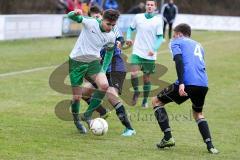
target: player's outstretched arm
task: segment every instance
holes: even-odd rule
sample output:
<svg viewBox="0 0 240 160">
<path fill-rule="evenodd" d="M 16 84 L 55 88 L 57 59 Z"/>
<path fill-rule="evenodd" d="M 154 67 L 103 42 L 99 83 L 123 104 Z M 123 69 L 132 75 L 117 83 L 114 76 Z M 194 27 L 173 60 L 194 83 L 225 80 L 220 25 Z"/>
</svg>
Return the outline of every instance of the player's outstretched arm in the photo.
<svg viewBox="0 0 240 160">
<path fill-rule="evenodd" d="M 132 33 L 134 30 L 134 28 L 133 30 L 130 26 L 127 31 L 127 40 L 131 40 Z"/>
<path fill-rule="evenodd" d="M 72 20 L 77 22 L 80 23 L 82 22 L 83 18 L 81 15 L 82 13 L 82 11 L 78 9 L 75 10 L 68 13 L 68 18 L 72 19 Z"/>
<path fill-rule="evenodd" d="M 102 72 L 106 73 L 107 70 L 109 65 L 111 64 L 109 63 L 111 63 L 114 51 L 114 45 L 116 44 L 109 43 L 106 49 L 106 51 L 103 62 L 102 67 Z"/>
<path fill-rule="evenodd" d="M 133 30 L 130 26 L 127 31 L 127 34 L 126 43 L 128 46 L 132 46 L 133 42 L 131 39 L 132 33 L 134 30 L 134 28 Z"/>
<path fill-rule="evenodd" d="M 183 84 L 183 79 L 184 67 L 183 63 L 182 56 L 181 54 L 176 54 L 174 57 L 175 65 L 178 79 L 179 83 L 179 84 Z"/>
<path fill-rule="evenodd" d="M 157 37 L 154 43 L 154 48 L 153 46 L 154 52 L 158 52 L 157 51 L 160 47 L 163 41 L 163 35 L 157 35 Z"/>
<path fill-rule="evenodd" d="M 187 93 L 185 91 L 185 86 L 183 82 L 184 64 L 183 66 L 183 64 L 182 55 L 180 54 L 178 54 L 174 56 L 174 60 L 176 65 L 176 69 L 179 83 L 179 95 L 182 96 L 187 96 Z"/>
<path fill-rule="evenodd" d="M 148 56 L 153 56 L 154 54 L 155 52 L 156 54 L 161 45 L 163 40 L 163 36 L 161 35 L 157 35 L 156 40 L 154 42 L 153 47 L 153 51 L 149 51 Z"/>
</svg>

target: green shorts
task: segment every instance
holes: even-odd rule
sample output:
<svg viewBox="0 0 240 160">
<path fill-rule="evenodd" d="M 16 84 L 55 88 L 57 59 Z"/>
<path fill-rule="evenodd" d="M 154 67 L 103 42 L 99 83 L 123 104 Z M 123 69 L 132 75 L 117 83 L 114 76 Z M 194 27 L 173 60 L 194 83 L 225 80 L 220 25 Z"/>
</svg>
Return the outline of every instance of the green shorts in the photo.
<svg viewBox="0 0 240 160">
<path fill-rule="evenodd" d="M 136 65 L 140 66 L 141 70 L 142 72 L 143 70 L 143 73 L 147 74 L 151 74 L 155 72 L 155 60 L 148 60 L 140 57 L 134 54 L 132 54 L 131 57 L 131 63 L 132 65 Z"/>
<path fill-rule="evenodd" d="M 86 62 L 82 62 L 74 60 L 73 59 L 69 58 L 69 74 L 71 85 L 72 86 L 78 86 L 82 84 L 85 77 L 91 77 L 92 75 L 100 73 L 102 67 L 99 61 L 100 60 L 96 60 L 88 63 Z"/>
</svg>

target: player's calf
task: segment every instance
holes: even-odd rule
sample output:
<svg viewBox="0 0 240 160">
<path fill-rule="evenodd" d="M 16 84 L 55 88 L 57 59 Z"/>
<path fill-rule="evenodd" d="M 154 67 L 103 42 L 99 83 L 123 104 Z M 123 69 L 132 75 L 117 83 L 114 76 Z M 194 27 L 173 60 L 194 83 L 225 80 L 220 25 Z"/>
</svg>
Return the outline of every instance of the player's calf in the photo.
<svg viewBox="0 0 240 160">
<path fill-rule="evenodd" d="M 87 131 L 85 127 L 81 124 L 79 117 L 80 104 L 79 99 L 75 100 L 77 99 L 73 100 L 71 105 L 73 118 L 74 124 L 76 128 L 77 128 L 79 132 L 83 134 L 87 133 Z"/>
<path fill-rule="evenodd" d="M 198 110 L 195 109 L 194 111 L 193 109 L 193 116 L 195 119 L 199 129 L 199 131 L 203 139 L 203 140 L 207 147 L 208 152 L 212 154 L 216 154 L 220 152 L 214 147 L 214 146 L 212 142 L 212 140 L 209 127 L 207 121 L 204 117 L 202 111 L 202 109 Z M 199 107 L 197 108 L 201 108 L 203 107 Z M 192 108 L 194 109 L 194 107 Z"/>
<path fill-rule="evenodd" d="M 171 128 L 170 128 L 168 115 L 165 109 L 163 104 L 157 97 L 153 97 L 152 100 L 153 107 L 155 116 L 157 121 L 159 125 L 159 126 L 164 134 L 164 138 L 162 140 L 159 145 L 162 146 L 163 144 L 163 146 L 166 144 L 162 142 L 166 142 L 167 146 L 168 145 L 168 141 L 172 139 Z M 170 143 L 170 145 L 173 145 L 173 143 Z M 161 146 L 160 148 L 162 148 Z M 175 142 L 174 143 L 175 145 Z"/>
</svg>

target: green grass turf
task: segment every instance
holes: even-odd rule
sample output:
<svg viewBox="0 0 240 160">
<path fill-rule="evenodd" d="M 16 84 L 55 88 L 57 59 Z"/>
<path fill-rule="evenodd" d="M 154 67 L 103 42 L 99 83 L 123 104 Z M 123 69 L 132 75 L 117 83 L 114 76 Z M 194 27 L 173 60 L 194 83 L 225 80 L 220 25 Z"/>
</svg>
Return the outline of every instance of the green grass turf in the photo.
<svg viewBox="0 0 240 160">
<path fill-rule="evenodd" d="M 84 159 L 88 160 L 95 159 L 134 159 L 139 160 L 158 159 L 239 159 L 240 138 L 239 119 L 240 115 L 239 106 L 240 84 L 239 85 L 240 74 L 239 70 L 240 66 L 240 32 L 211 32 L 195 31 L 192 36 L 204 46 L 206 52 L 205 56 L 209 78 L 209 91 L 206 100 L 206 104 L 204 108 L 205 115 L 209 123 L 214 143 L 221 153 L 218 155 L 209 155 L 202 140 L 196 124 L 191 117 L 191 103 L 187 102 L 179 106 L 174 103 L 167 105 L 167 109 L 170 118 L 170 122 L 176 142 L 176 147 L 163 150 L 156 149 L 155 144 L 163 137 L 153 115 L 152 109 L 142 109 L 140 106 L 136 107 L 127 106 L 126 108 L 131 116 L 132 123 L 137 132 L 137 136 L 126 138 L 120 136 L 123 128 L 114 112 L 111 115 L 107 120 L 109 124 L 109 132 L 104 136 L 98 137 L 91 134 L 81 135 L 77 132 L 71 121 L 63 121 L 57 118 L 54 111 L 56 104 L 61 100 L 71 98 L 71 95 L 66 95 L 56 92 L 50 88 L 48 83 L 49 77 L 54 68 L 48 68 L 28 73 L 1 76 L 2 74 L 20 71 L 42 67 L 55 66 L 60 64 L 67 60 L 69 54 L 77 38 L 23 40 L 0 42 L 0 59 L 1 63 L 0 72 L 0 158 L 5 160 L 14 159 Z M 168 71 L 161 79 L 170 83 L 176 79 L 175 71 L 175 67 L 168 50 L 168 45 L 164 42 L 159 52 L 158 62 L 168 68 Z M 130 55 L 130 49 L 124 52 Z"/>
</svg>

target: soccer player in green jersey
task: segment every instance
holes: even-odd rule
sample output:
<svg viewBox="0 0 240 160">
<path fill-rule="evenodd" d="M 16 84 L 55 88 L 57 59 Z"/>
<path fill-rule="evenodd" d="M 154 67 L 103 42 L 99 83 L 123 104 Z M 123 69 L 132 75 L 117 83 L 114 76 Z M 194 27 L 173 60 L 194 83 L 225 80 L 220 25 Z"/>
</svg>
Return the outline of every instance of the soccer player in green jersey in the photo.
<svg viewBox="0 0 240 160">
<path fill-rule="evenodd" d="M 117 26 L 118 25 L 114 26 L 113 30 L 116 36 L 116 43 L 114 48 L 114 52 L 112 60 L 112 62 L 108 68 L 107 72 L 106 73 L 109 85 L 108 91 L 107 92 L 107 96 L 108 100 L 112 106 L 116 111 L 116 114 L 121 122 L 125 128 L 122 134 L 122 136 L 132 136 L 136 134 L 136 132 L 133 128 L 128 118 L 127 113 L 124 106 L 119 97 L 121 94 L 122 89 L 123 85 L 126 75 L 126 69 L 124 61 L 121 56 L 122 52 L 121 47 L 124 43 L 124 39 L 122 34 Z M 92 84 L 86 83 L 84 83 L 83 95 L 83 99 L 87 101 L 87 103 L 91 102 L 91 98 L 89 98 L 91 95 L 94 87 L 97 87 L 95 83 L 90 81 L 91 83 Z M 89 11 L 89 16 L 93 17 L 94 18 L 102 19 L 102 17 L 101 10 L 96 6 L 92 6 Z M 109 115 L 109 111 L 108 114 L 106 109 L 100 105 L 96 110 L 100 115 L 100 116 L 104 118 Z M 106 50 L 103 48 L 101 51 L 101 55 L 102 59 L 105 59 L 106 54 Z"/>
<path fill-rule="evenodd" d="M 73 20 L 79 23 L 82 23 L 83 27 L 80 34 L 78 39 L 69 57 L 69 75 L 72 88 L 73 99 L 71 108 L 73 116 L 74 123 L 77 129 L 82 133 L 86 133 L 87 131 L 85 127 L 80 123 L 79 115 L 80 105 L 80 101 L 82 97 L 82 90 L 81 86 L 84 78 L 92 79 L 96 84 L 98 88 L 94 93 L 93 98 L 90 103 L 87 110 L 84 115 L 85 120 L 90 119 L 93 112 L 99 105 L 104 97 L 109 86 L 105 73 L 111 61 L 113 54 L 116 37 L 112 30 L 115 25 L 120 13 L 116 10 L 111 9 L 107 10 L 103 13 L 103 19 L 99 20 L 91 18 L 86 18 L 81 15 L 82 11 L 77 9 L 77 10 L 68 13 L 68 17 Z M 100 63 L 100 52 L 104 45 L 107 49 L 106 56 L 102 65 Z"/>
<path fill-rule="evenodd" d="M 143 90 L 143 95 L 144 97 L 142 103 L 142 107 L 147 107 L 148 105 L 147 101 L 151 88 L 150 76 L 155 70 L 155 62 L 157 58 L 157 51 L 162 43 L 163 37 L 163 32 L 162 21 L 161 17 L 155 15 L 154 11 L 155 12 L 157 5 L 155 0 L 146 0 L 146 13 L 137 14 L 133 20 L 127 32 L 127 38 L 126 45 L 133 45 L 133 49 L 131 57 L 131 80 L 134 91 L 134 94 L 132 100 L 132 105 L 135 106 L 140 93 L 138 89 L 139 82 L 138 81 L 138 74 L 140 70 L 143 72 L 143 83 L 144 81 Z M 136 29 L 136 35 L 135 39 L 134 44 L 131 38 L 131 33 Z"/>
</svg>

